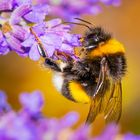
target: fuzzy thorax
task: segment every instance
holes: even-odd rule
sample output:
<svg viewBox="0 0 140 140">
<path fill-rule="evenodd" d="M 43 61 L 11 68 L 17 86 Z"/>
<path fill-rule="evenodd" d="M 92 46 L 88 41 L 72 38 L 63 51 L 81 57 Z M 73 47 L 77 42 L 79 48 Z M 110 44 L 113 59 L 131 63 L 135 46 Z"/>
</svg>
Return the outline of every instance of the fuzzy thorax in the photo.
<svg viewBox="0 0 140 140">
<path fill-rule="evenodd" d="M 105 43 L 100 45 L 96 48 L 92 50 L 92 51 L 88 53 L 88 57 L 91 58 L 100 56 L 98 57 L 101 57 L 107 55 L 121 53 L 125 53 L 125 50 L 123 45 L 115 39 L 111 39 Z"/>
</svg>

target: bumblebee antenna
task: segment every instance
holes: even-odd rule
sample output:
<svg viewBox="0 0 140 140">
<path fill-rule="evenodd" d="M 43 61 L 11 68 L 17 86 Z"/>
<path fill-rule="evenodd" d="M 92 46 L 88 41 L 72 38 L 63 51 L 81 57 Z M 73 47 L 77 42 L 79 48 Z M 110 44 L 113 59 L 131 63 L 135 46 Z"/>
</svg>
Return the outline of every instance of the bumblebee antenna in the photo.
<svg viewBox="0 0 140 140">
<path fill-rule="evenodd" d="M 87 27 L 90 31 L 91 28 L 87 25 L 82 23 L 70 22 L 62 22 L 65 24 L 69 24 L 67 23 L 71 24 L 75 24 Z"/>
<path fill-rule="evenodd" d="M 87 21 L 80 18 L 74 18 L 74 19 L 84 22 L 88 24 L 93 25 L 93 24 Z"/>
<path fill-rule="evenodd" d="M 37 35 L 33 30 L 34 29 L 30 28 L 30 31 L 34 36 L 38 44 L 37 49 L 38 47 L 39 54 L 44 58 L 46 58 L 46 53 L 43 48 L 42 46 L 43 46 L 40 40 Z"/>
</svg>

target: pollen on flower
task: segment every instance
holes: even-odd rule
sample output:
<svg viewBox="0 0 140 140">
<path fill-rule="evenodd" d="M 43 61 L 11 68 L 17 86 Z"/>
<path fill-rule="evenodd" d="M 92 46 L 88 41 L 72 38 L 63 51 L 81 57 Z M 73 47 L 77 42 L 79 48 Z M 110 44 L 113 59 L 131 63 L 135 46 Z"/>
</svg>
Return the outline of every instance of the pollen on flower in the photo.
<svg viewBox="0 0 140 140">
<path fill-rule="evenodd" d="M 8 32 L 12 31 L 12 29 L 9 23 L 7 22 L 5 22 L 2 26 L 2 31 L 4 34 Z"/>
</svg>

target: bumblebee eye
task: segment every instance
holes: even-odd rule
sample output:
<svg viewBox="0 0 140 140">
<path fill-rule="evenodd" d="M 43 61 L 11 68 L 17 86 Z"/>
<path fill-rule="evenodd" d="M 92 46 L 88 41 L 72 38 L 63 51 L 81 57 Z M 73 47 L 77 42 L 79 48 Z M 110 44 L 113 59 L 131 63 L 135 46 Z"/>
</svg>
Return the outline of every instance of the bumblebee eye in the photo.
<svg viewBox="0 0 140 140">
<path fill-rule="evenodd" d="M 93 37 L 93 39 L 96 43 L 97 42 L 99 41 L 99 37 L 97 35 Z"/>
</svg>

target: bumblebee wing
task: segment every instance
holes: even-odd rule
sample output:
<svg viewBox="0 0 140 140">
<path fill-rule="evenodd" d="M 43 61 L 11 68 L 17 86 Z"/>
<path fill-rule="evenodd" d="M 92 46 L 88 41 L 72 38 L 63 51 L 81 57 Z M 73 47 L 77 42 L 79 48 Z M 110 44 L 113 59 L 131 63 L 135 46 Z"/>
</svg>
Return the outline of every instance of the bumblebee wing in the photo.
<svg viewBox="0 0 140 140">
<path fill-rule="evenodd" d="M 95 119 L 97 115 L 101 112 L 101 105 L 102 99 L 99 97 L 97 97 L 91 101 L 90 109 L 87 117 L 86 124 L 88 125 L 92 123 Z"/>
<path fill-rule="evenodd" d="M 113 121 L 117 123 L 119 120 L 121 115 L 122 109 L 122 92 L 121 81 L 115 81 L 117 82 L 113 82 L 113 86 L 111 87 L 113 87 L 111 91 L 112 92 L 108 103 L 107 104 L 107 105 L 104 111 L 104 118 L 107 123 L 111 122 Z"/>
<path fill-rule="evenodd" d="M 98 80 L 96 88 L 93 94 L 93 96 L 91 100 L 91 103 L 89 111 L 86 122 L 86 124 L 91 124 L 95 119 L 97 115 L 98 114 L 102 112 L 103 110 L 103 103 L 102 105 L 103 97 L 104 93 L 105 93 L 108 80 L 107 79 L 107 63 L 105 59 L 103 58 L 101 62 L 101 67 L 99 76 L 99 80 Z"/>
<path fill-rule="evenodd" d="M 95 94 L 97 95 L 92 99 L 91 98 L 91 103 L 89 112 L 87 117 L 86 124 L 91 124 L 95 119 L 98 114 L 103 112 L 105 109 L 107 105 L 108 104 L 111 97 L 111 92 L 109 92 L 110 90 L 111 89 L 107 90 L 107 89 L 111 87 L 112 88 L 114 88 L 110 86 L 110 82 L 107 78 L 106 75 L 102 85 L 98 91 L 99 92 Z M 106 94 L 107 93 L 109 94 Z"/>
<path fill-rule="evenodd" d="M 87 117 L 86 124 L 91 124 L 95 119 L 98 114 L 104 112 L 104 119 L 105 119 L 107 123 L 113 121 L 118 122 L 119 118 L 120 119 L 122 107 L 122 96 L 121 81 L 115 81 L 110 77 L 108 76 L 107 71 L 107 62 L 105 61 L 101 64 L 101 68 L 99 78 L 96 89 L 93 95 L 93 98 L 91 99 L 91 103 L 89 112 Z"/>
</svg>

